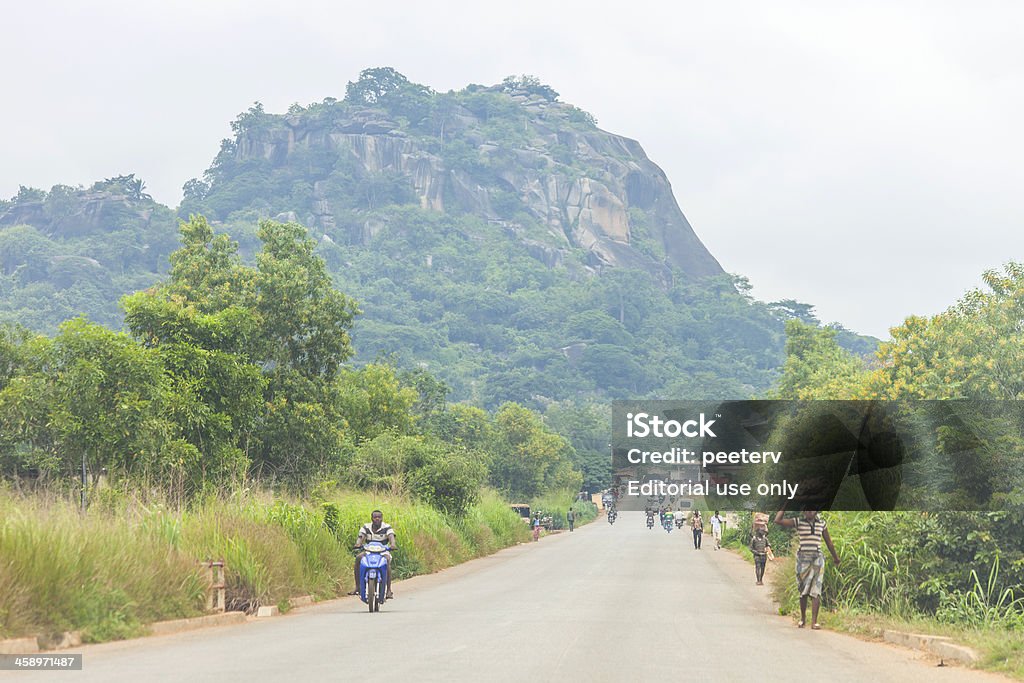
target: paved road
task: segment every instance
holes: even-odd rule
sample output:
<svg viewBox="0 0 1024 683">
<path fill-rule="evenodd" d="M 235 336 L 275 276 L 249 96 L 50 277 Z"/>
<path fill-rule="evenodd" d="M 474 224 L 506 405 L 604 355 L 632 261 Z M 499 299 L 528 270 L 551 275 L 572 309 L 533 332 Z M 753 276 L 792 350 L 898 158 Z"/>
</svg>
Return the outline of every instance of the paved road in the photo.
<svg viewBox="0 0 1024 683">
<path fill-rule="evenodd" d="M 613 528 L 602 522 L 511 549 L 441 573 L 395 584 L 397 599 L 373 615 L 355 598 L 332 601 L 275 618 L 177 635 L 84 647 L 84 671 L 17 673 L 17 677 L 51 681 L 252 681 L 256 680 L 539 681 L 777 681 L 858 681 L 884 682 L 1003 681 L 1001 677 L 954 667 L 939 668 L 919 653 L 825 631 L 799 630 L 790 619 L 775 615 L 763 588 L 754 587 L 750 567 L 727 551 L 694 550 L 688 533 L 645 529 L 642 513 L 622 513 Z"/>
</svg>

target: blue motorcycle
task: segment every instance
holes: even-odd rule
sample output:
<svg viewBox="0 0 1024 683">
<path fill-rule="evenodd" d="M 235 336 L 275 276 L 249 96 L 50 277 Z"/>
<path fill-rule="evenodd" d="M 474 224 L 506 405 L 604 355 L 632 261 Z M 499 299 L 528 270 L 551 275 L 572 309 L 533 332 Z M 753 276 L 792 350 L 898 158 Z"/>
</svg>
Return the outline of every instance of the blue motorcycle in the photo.
<svg viewBox="0 0 1024 683">
<path fill-rule="evenodd" d="M 372 541 L 365 544 L 362 548 L 365 554 L 360 561 L 358 590 L 362 601 L 367 604 L 370 612 L 377 612 L 386 599 L 389 567 L 387 557 L 383 554 L 390 550 L 387 545 L 376 541 Z"/>
</svg>

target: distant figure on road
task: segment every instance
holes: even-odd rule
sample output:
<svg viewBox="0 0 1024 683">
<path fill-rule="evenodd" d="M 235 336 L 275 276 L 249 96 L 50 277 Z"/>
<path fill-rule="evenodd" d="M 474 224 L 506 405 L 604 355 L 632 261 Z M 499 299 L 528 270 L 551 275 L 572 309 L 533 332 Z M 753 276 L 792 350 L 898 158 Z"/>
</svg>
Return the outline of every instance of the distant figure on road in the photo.
<svg viewBox="0 0 1024 683">
<path fill-rule="evenodd" d="M 691 521 L 693 536 L 694 548 L 699 550 L 701 547 L 703 528 L 703 522 L 699 510 L 695 510 Z"/>
<path fill-rule="evenodd" d="M 535 514 L 532 523 L 532 532 L 534 542 L 539 541 L 541 525 L 539 514 Z"/>
<path fill-rule="evenodd" d="M 812 599 L 812 628 L 816 630 L 820 628 L 818 617 L 824 569 L 824 558 L 821 548 L 821 541 L 824 540 L 837 567 L 841 564 L 834 547 L 825 523 L 814 509 L 804 510 L 800 517 L 792 518 L 784 518 L 784 509 L 777 511 L 774 520 L 776 524 L 795 529 L 799 538 L 799 548 L 796 560 L 796 577 L 800 595 L 801 617 L 798 627 L 803 628 L 806 622 L 806 611 L 808 596 Z"/>
<path fill-rule="evenodd" d="M 716 545 L 715 550 L 721 549 L 722 529 L 724 521 L 717 510 L 716 510 L 710 521 L 712 526 L 712 530 Z"/>
<path fill-rule="evenodd" d="M 570 507 L 566 515 L 568 526 L 571 533 L 574 530 L 575 514 L 572 508 Z"/>
<path fill-rule="evenodd" d="M 758 526 L 750 542 L 750 548 L 753 554 L 755 566 L 756 585 L 763 585 L 763 579 L 768 553 L 771 547 L 764 527 Z"/>
</svg>

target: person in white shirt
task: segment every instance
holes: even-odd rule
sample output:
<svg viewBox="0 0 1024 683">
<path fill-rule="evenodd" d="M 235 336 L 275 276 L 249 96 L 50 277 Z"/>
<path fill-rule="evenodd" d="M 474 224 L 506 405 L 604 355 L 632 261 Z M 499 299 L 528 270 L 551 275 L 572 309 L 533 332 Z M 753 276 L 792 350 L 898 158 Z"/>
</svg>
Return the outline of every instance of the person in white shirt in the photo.
<svg viewBox="0 0 1024 683">
<path fill-rule="evenodd" d="M 716 510 L 710 520 L 712 526 L 712 530 L 716 545 L 715 550 L 721 549 L 722 529 L 723 531 L 724 520 L 720 515 L 718 511 Z"/>
</svg>

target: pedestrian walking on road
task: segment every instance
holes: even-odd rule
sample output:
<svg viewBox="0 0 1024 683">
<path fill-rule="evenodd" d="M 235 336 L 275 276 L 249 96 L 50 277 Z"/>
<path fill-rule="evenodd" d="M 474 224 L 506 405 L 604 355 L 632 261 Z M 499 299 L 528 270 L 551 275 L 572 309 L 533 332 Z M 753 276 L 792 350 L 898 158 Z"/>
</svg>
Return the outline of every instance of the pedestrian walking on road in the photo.
<svg viewBox="0 0 1024 683">
<path fill-rule="evenodd" d="M 574 531 L 575 514 L 572 508 L 570 508 L 567 513 L 566 518 L 567 516 L 567 521 L 570 532 Z"/>
<path fill-rule="evenodd" d="M 701 544 L 703 529 L 703 522 L 699 510 L 694 512 L 691 522 L 693 535 L 694 547 L 696 549 L 701 549 Z"/>
<path fill-rule="evenodd" d="M 759 525 L 755 531 L 750 543 L 750 548 L 754 556 L 756 585 L 763 585 L 763 580 L 768 554 L 771 548 L 765 529 Z"/>
<path fill-rule="evenodd" d="M 712 527 L 713 536 L 716 544 L 715 551 L 721 548 L 722 533 L 724 521 L 717 510 L 716 510 L 710 520 Z"/>
<path fill-rule="evenodd" d="M 825 523 L 815 510 L 804 510 L 801 515 L 795 518 L 784 518 L 784 509 L 777 512 L 774 520 L 776 524 L 795 529 L 799 540 L 799 548 L 796 560 L 796 578 L 800 595 L 801 618 L 799 628 L 805 627 L 808 596 L 812 604 L 812 630 L 820 629 L 818 617 L 824 570 L 824 558 L 821 548 L 821 541 L 824 540 L 837 567 L 842 563 L 834 547 Z"/>
<path fill-rule="evenodd" d="M 533 541 L 539 541 L 541 526 L 541 521 L 539 515 L 535 515 L 533 519 L 532 526 Z"/>
</svg>

